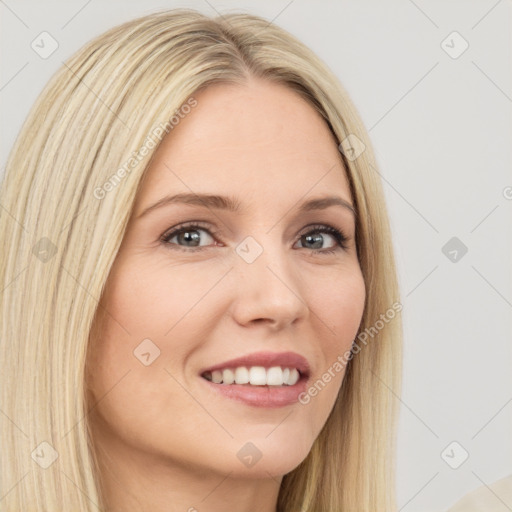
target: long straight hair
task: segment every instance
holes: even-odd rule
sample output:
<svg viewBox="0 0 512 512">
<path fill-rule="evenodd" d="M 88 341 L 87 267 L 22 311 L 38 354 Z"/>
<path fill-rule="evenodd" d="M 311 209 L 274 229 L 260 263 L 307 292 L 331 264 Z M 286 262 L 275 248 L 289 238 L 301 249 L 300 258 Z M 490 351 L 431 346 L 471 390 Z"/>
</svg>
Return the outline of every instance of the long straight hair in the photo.
<svg viewBox="0 0 512 512">
<path fill-rule="evenodd" d="M 5 511 L 94 512 L 105 507 L 89 430 L 83 377 L 87 348 L 102 292 L 124 235 L 137 192 L 158 142 L 152 135 L 164 126 L 172 137 L 172 126 L 195 93 L 214 83 L 244 84 L 251 75 L 287 86 L 305 98 L 324 119 L 338 143 L 356 140 L 363 152 L 340 151 L 357 211 L 356 236 L 358 256 L 366 287 L 366 301 L 359 332 L 372 334 L 347 363 L 345 376 L 334 407 L 306 459 L 283 478 L 278 498 L 277 512 L 396 511 L 395 492 L 396 429 L 401 381 L 402 322 L 399 312 L 382 328 L 374 325 L 400 299 L 386 205 L 370 140 L 357 112 L 339 80 L 314 53 L 286 31 L 255 15 L 232 13 L 212 19 L 190 9 L 174 9 L 145 16 L 115 27 L 85 45 L 56 72 L 36 101 L 11 151 L 0 191 L 0 357 L 2 376 L 0 415 L 2 423 L 0 508 Z"/>
</svg>

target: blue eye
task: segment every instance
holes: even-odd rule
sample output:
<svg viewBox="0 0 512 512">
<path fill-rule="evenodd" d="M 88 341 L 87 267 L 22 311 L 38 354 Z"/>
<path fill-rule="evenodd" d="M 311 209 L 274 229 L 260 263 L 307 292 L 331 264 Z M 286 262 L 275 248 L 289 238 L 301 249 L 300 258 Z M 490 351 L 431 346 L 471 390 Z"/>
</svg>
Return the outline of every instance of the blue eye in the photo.
<svg viewBox="0 0 512 512">
<path fill-rule="evenodd" d="M 187 247 L 194 249 L 198 247 L 198 246 L 202 248 L 200 245 L 200 236 L 198 233 L 201 231 L 209 233 L 209 230 L 200 226 L 196 224 L 191 224 L 187 225 L 184 225 L 176 229 L 163 237 L 162 241 L 170 245 L 177 245 L 170 241 L 177 236 L 177 240 L 191 245 L 184 245 Z"/>
<path fill-rule="evenodd" d="M 340 249 L 347 250 L 348 237 L 341 231 L 331 226 L 321 224 L 319 225 L 308 226 L 308 230 L 302 233 L 299 237 L 301 244 L 301 248 L 310 248 L 314 254 L 331 254 Z M 217 233 L 201 225 L 196 222 L 182 225 L 163 235 L 161 241 L 170 248 L 188 252 L 194 252 L 205 249 L 210 248 L 213 244 L 201 244 L 201 232 L 206 232 L 214 241 Z M 325 238 L 321 233 L 326 233 L 336 241 L 335 247 L 324 249 L 318 248 L 318 244 L 323 245 Z M 311 244 L 315 247 L 308 247 L 303 244 Z M 213 245 L 217 246 L 219 245 L 216 241 Z M 171 241 L 176 238 L 176 241 Z"/>
<path fill-rule="evenodd" d="M 308 243 L 318 243 L 323 244 L 324 238 L 320 233 L 327 233 L 336 240 L 337 246 L 330 249 L 319 250 L 315 247 L 312 248 L 314 253 L 330 254 L 341 248 L 346 250 L 347 248 L 348 237 L 341 231 L 329 225 L 317 225 L 313 226 L 309 226 L 309 231 L 301 235 L 300 239 L 301 241 L 304 237 Z"/>
</svg>

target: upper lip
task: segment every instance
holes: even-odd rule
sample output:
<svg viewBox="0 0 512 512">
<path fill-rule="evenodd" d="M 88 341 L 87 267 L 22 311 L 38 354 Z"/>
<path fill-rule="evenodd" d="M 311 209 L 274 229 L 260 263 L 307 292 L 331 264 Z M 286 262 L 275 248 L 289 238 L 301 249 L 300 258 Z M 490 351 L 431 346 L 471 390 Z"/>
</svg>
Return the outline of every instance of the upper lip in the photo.
<svg viewBox="0 0 512 512">
<path fill-rule="evenodd" d="M 309 376 L 310 370 L 310 366 L 306 358 L 296 353 L 290 351 L 277 353 L 269 352 L 259 352 L 250 354 L 229 360 L 204 369 L 200 373 L 211 372 L 215 370 L 222 370 L 228 368 L 259 366 L 267 368 L 278 366 L 285 368 L 296 368 L 302 376 Z"/>
</svg>

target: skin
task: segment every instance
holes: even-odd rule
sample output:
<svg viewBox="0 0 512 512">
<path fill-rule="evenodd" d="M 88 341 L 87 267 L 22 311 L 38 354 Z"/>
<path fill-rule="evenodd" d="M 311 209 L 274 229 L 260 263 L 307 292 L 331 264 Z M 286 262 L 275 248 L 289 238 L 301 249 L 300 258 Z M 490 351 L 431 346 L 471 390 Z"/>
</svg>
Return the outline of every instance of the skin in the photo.
<svg viewBox="0 0 512 512">
<path fill-rule="evenodd" d="M 259 351 L 295 351 L 310 361 L 312 384 L 352 345 L 364 310 L 365 287 L 356 252 L 354 218 L 349 210 L 338 205 L 322 210 L 297 213 L 298 204 L 314 197 L 337 195 L 352 203 L 349 186 L 335 139 L 318 113 L 298 94 L 283 86 L 252 78 L 244 86 L 217 84 L 193 96 L 199 103 L 170 133 L 157 149 L 139 194 L 121 247 L 108 279 L 87 358 L 86 385 L 92 410 L 88 416 L 100 466 L 101 479 L 110 512 L 137 510 L 145 511 L 274 512 L 282 477 L 303 462 L 331 412 L 345 373 L 341 370 L 306 406 L 300 403 L 276 408 L 261 408 L 237 402 L 214 392 L 200 376 L 201 370 L 229 359 Z M 235 196 L 242 206 L 241 213 L 173 203 L 137 217 L 148 207 L 167 195 L 192 192 Z M 160 239 L 174 227 L 190 221 L 203 221 L 207 227 L 190 231 L 199 237 L 202 250 L 194 252 L 195 244 L 178 235 L 167 245 Z M 325 223 L 343 231 L 348 238 L 347 248 L 341 248 L 331 234 L 321 231 L 319 242 L 308 242 L 305 234 L 319 235 L 306 226 Z M 235 248 L 250 235 L 264 250 L 251 265 L 238 255 Z M 142 340 L 150 338 L 161 354 L 147 367 L 133 353 Z M 247 468 L 236 454 L 250 440 L 263 455 L 255 465 Z M 314 250 L 334 249 L 333 254 L 315 254 Z"/>
</svg>

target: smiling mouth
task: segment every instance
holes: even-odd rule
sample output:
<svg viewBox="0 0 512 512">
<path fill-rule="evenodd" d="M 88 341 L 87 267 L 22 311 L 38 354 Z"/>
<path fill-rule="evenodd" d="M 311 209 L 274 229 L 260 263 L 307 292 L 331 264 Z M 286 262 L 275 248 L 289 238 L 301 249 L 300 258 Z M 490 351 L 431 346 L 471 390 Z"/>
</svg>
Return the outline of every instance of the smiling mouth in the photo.
<svg viewBox="0 0 512 512">
<path fill-rule="evenodd" d="M 265 386 L 270 387 L 294 386 L 303 376 L 297 368 L 276 366 L 268 368 L 261 366 L 240 366 L 240 367 L 209 371 L 204 372 L 201 376 L 205 379 L 215 384 L 256 386 L 261 387 Z"/>
</svg>

